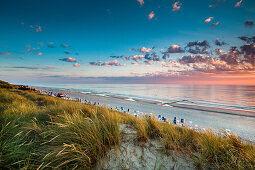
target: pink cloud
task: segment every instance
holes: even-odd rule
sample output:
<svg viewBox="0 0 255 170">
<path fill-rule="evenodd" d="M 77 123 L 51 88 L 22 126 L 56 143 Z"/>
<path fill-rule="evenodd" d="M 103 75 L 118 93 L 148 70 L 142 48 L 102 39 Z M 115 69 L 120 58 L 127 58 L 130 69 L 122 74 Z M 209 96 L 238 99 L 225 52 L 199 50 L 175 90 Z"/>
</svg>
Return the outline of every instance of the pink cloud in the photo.
<svg viewBox="0 0 255 170">
<path fill-rule="evenodd" d="M 173 8 L 172 11 L 176 11 L 180 10 L 180 9 L 182 5 L 182 3 L 181 3 L 178 1 L 173 4 Z"/>
<path fill-rule="evenodd" d="M 79 67 L 81 65 L 78 63 L 73 64 L 74 67 Z"/>
<path fill-rule="evenodd" d="M 144 3 L 144 0 L 136 0 L 140 3 L 141 7 Z"/>
<path fill-rule="evenodd" d="M 61 47 L 66 48 L 70 45 L 62 44 L 61 43 Z"/>
<path fill-rule="evenodd" d="M 137 62 L 133 62 L 135 63 L 130 63 L 134 66 L 136 66 L 140 64 Z"/>
<path fill-rule="evenodd" d="M 26 45 L 25 48 L 26 48 L 26 52 L 29 52 L 31 50 L 31 46 L 30 45 Z"/>
<path fill-rule="evenodd" d="M 58 60 L 69 62 L 76 62 L 76 59 L 71 57 L 67 57 L 67 58 L 60 59 Z"/>
<path fill-rule="evenodd" d="M 154 11 L 153 11 L 148 15 L 148 19 L 151 20 L 155 15 Z"/>
<path fill-rule="evenodd" d="M 38 26 L 37 24 L 36 32 L 42 32 L 42 30 L 41 26 Z"/>
<path fill-rule="evenodd" d="M 36 44 L 43 46 L 44 46 L 44 43 L 40 42 L 39 42 Z"/>
<path fill-rule="evenodd" d="M 240 7 L 242 2 L 242 0 L 241 0 L 235 4 L 235 7 Z"/>
<path fill-rule="evenodd" d="M 39 57 L 40 56 L 44 54 L 41 52 L 38 53 Z"/>
<path fill-rule="evenodd" d="M 206 24 L 210 22 L 214 17 L 210 17 L 208 18 L 203 22 Z"/>
<path fill-rule="evenodd" d="M 217 27 L 220 23 L 221 22 L 215 22 L 217 23 L 212 23 L 211 27 L 212 26 L 213 27 Z"/>
<path fill-rule="evenodd" d="M 10 55 L 12 54 L 8 52 L 4 53 L 6 52 L 0 52 L 0 55 L 6 55 L 4 56 L 9 55 Z"/>
</svg>

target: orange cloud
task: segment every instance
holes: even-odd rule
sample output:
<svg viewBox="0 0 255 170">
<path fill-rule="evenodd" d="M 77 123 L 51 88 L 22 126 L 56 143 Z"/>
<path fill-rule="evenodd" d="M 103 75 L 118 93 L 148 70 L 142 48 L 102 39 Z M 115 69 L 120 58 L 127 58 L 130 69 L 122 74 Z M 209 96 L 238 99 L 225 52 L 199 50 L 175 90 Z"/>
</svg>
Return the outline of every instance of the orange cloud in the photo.
<svg viewBox="0 0 255 170">
<path fill-rule="evenodd" d="M 154 11 L 153 11 L 148 15 L 148 19 L 151 20 L 155 15 Z"/>
<path fill-rule="evenodd" d="M 214 17 L 210 17 L 208 18 L 203 22 L 206 24 L 210 22 Z"/>
<path fill-rule="evenodd" d="M 172 11 L 176 11 L 180 10 L 180 9 L 182 5 L 182 3 L 181 3 L 178 1 L 173 4 L 173 8 Z"/>
</svg>

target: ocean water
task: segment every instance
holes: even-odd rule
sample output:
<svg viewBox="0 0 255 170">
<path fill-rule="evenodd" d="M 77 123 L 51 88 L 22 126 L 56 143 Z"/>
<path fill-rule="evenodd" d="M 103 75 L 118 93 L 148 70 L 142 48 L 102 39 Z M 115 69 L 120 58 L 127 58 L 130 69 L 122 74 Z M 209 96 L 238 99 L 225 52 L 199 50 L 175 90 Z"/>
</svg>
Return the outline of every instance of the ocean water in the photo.
<svg viewBox="0 0 255 170">
<path fill-rule="evenodd" d="M 177 101 L 181 103 L 201 105 L 204 106 L 209 106 L 227 108 L 247 110 L 255 111 L 255 86 L 246 86 L 224 85 L 189 85 L 167 84 L 50 84 L 38 85 L 35 86 L 45 87 L 49 87 L 59 89 L 68 89 L 70 90 L 88 93 L 93 93 L 99 95 L 109 95 L 124 96 L 130 98 L 132 101 L 132 98 L 137 98 L 148 99 L 163 102 L 161 103 L 173 102 Z"/>
</svg>

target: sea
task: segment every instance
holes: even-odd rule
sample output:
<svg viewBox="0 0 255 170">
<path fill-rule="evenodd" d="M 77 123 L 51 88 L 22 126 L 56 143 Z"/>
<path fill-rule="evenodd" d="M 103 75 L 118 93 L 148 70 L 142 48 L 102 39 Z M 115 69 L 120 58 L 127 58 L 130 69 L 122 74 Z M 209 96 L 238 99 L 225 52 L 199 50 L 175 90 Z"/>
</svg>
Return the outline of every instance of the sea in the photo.
<svg viewBox="0 0 255 170">
<path fill-rule="evenodd" d="M 204 106 L 209 106 L 223 108 L 234 109 L 238 109 L 251 111 L 255 111 L 255 86 L 226 85 L 194 85 L 172 84 L 31 84 L 36 86 L 59 89 L 67 89 L 84 93 L 90 93 L 103 96 L 108 95 L 113 95 L 123 97 L 127 97 L 131 99 L 136 98 L 153 100 L 164 103 L 175 102 L 188 104 L 192 104 Z"/>
</svg>

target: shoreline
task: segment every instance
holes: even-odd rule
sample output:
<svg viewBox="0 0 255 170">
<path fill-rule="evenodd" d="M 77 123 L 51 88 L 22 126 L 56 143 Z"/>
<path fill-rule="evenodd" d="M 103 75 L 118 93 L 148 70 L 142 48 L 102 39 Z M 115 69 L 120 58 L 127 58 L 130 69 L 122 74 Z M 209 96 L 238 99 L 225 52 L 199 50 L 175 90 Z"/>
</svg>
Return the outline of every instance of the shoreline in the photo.
<svg viewBox="0 0 255 170">
<path fill-rule="evenodd" d="M 57 91 L 64 92 L 72 94 L 73 93 L 84 96 L 89 96 L 98 97 L 102 98 L 115 99 L 134 102 L 144 103 L 149 104 L 158 105 L 166 107 L 174 107 L 178 108 L 194 110 L 207 112 L 211 112 L 221 114 L 231 115 L 238 116 L 253 118 L 255 118 L 255 111 L 246 110 L 240 109 L 234 109 L 224 108 L 220 107 L 206 106 L 191 104 L 185 104 L 178 101 L 176 102 L 163 102 L 149 99 L 139 98 L 130 97 L 114 95 L 110 95 L 106 94 L 102 95 L 103 94 L 98 94 L 86 92 L 73 91 L 68 89 L 58 89 L 41 87 L 37 87 L 37 88 L 50 90 L 55 91 L 53 90 Z"/>
<path fill-rule="evenodd" d="M 189 125 L 203 129 L 209 129 L 220 132 L 221 130 L 225 131 L 230 130 L 231 132 L 236 134 L 245 140 L 249 140 L 255 142 L 255 121 L 254 116 L 249 113 L 237 110 L 230 110 L 218 108 L 204 107 L 193 105 L 188 105 L 180 103 L 164 103 L 157 101 L 138 99 L 133 98 L 131 101 L 129 97 L 121 97 L 109 95 L 97 95 L 93 93 L 88 93 L 75 91 L 64 89 L 47 88 L 41 87 L 36 87 L 37 89 L 42 90 L 51 91 L 55 93 L 61 93 L 65 94 L 73 99 L 81 98 L 83 102 L 85 98 L 86 100 L 91 102 L 91 104 L 99 102 L 101 106 L 103 106 L 114 109 L 134 115 L 150 114 L 153 113 L 157 117 L 160 115 L 165 117 L 169 123 L 173 121 L 175 116 L 179 122 L 183 118 Z M 120 109 L 123 108 L 123 110 Z"/>
</svg>

